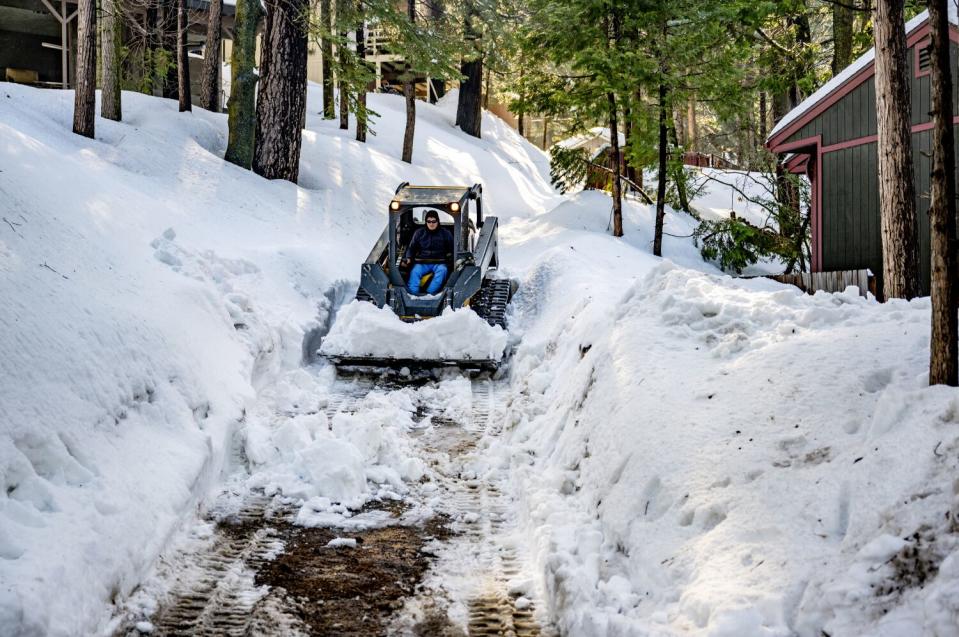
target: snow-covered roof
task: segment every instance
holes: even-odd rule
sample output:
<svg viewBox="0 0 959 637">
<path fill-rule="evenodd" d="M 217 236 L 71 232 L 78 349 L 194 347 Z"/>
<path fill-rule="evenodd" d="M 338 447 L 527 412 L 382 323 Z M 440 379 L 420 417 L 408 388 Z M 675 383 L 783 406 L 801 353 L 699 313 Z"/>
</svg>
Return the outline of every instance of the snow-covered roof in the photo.
<svg viewBox="0 0 959 637">
<path fill-rule="evenodd" d="M 609 128 L 605 127 L 593 127 L 586 133 L 574 136 L 557 142 L 556 145 L 568 149 L 574 149 L 582 147 L 593 141 L 600 139 L 604 140 L 609 145 L 611 137 Z M 618 138 L 620 147 L 625 146 L 626 142 L 624 133 L 618 133 L 617 138 Z"/>
<path fill-rule="evenodd" d="M 848 81 L 873 62 L 875 55 L 875 48 L 868 51 L 838 74 L 831 79 L 784 116 L 776 125 L 766 140 L 771 139 Z M 928 17 L 928 11 L 923 11 L 904 25 L 907 36 L 926 22 Z M 957 0 L 951 0 L 948 4 L 948 15 L 950 23 L 959 25 L 959 16 L 957 10 Z"/>
</svg>

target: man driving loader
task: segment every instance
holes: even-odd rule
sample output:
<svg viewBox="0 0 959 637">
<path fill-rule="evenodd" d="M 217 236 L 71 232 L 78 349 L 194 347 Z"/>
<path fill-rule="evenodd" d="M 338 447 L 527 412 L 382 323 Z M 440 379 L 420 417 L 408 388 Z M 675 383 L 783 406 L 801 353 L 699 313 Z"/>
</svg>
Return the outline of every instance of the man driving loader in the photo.
<svg viewBox="0 0 959 637">
<path fill-rule="evenodd" d="M 453 238 L 451 232 L 440 225 L 438 211 L 428 210 L 425 215 L 425 227 L 416 230 L 406 250 L 403 265 L 408 266 L 415 261 L 409 277 L 408 289 L 411 294 L 419 295 L 422 279 L 428 275 L 432 275 L 432 279 L 428 281 L 427 294 L 435 294 L 441 289 L 448 273 L 447 261 L 452 257 L 453 247 Z"/>
</svg>

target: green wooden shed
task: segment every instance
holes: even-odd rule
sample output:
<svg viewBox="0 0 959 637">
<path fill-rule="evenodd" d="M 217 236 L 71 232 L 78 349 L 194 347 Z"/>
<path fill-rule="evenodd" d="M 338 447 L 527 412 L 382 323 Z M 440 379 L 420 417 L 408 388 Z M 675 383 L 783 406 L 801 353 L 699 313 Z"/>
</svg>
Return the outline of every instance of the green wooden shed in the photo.
<svg viewBox="0 0 959 637">
<path fill-rule="evenodd" d="M 813 272 L 870 269 L 878 278 L 881 291 L 882 258 L 878 188 L 877 129 L 874 77 L 874 50 L 870 50 L 779 121 L 766 141 L 771 152 L 781 154 L 788 170 L 809 176 L 811 188 L 811 263 Z M 911 79 L 911 108 L 912 142 L 920 242 L 923 293 L 928 295 L 930 275 L 928 196 L 931 168 L 931 139 L 928 14 L 924 11 L 906 24 L 907 56 Z M 959 114 L 959 84 L 956 80 L 958 30 L 956 3 L 950 0 L 949 9 L 954 107 Z"/>
</svg>

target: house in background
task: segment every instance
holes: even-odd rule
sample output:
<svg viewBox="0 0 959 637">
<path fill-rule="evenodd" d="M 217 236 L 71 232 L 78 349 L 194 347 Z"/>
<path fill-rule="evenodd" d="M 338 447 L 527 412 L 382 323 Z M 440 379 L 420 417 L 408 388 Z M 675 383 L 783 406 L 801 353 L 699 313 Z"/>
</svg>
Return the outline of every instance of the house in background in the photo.
<svg viewBox="0 0 959 637">
<path fill-rule="evenodd" d="M 878 184 L 877 129 L 874 76 L 874 50 L 870 50 L 787 114 L 776 126 L 767 140 L 767 148 L 784 156 L 784 164 L 790 172 L 808 175 L 811 186 L 811 256 L 813 273 L 869 269 L 877 276 L 881 293 L 882 257 Z M 912 145 L 921 256 L 920 263 L 923 294 L 929 294 L 930 264 L 929 190 L 931 169 L 931 139 L 928 13 L 924 12 L 907 23 L 907 57 L 911 80 L 911 109 Z M 956 78 L 956 59 L 959 36 L 955 3 L 949 2 L 952 73 Z M 959 104 L 959 85 L 954 78 L 953 91 L 954 110 Z"/>
<path fill-rule="evenodd" d="M 4 80 L 52 88 L 73 88 L 75 80 L 75 62 L 77 35 L 77 0 L 0 0 L 0 81 Z M 193 96 L 199 98 L 200 76 L 206 29 L 206 18 L 209 6 L 208 0 L 187 0 L 190 18 L 188 45 L 191 51 L 190 66 Z M 226 38 L 232 33 L 235 5 L 228 0 L 223 5 L 223 28 Z M 133 6 L 126 9 L 127 18 L 145 25 L 146 8 Z M 130 42 L 129 27 L 123 39 Z"/>
<path fill-rule="evenodd" d="M 77 33 L 77 0 L 0 0 L 0 81 L 11 81 L 40 87 L 70 89 L 74 88 Z M 401 93 L 405 62 L 403 56 L 392 50 L 390 40 L 380 29 L 368 28 L 364 30 L 366 60 L 375 72 L 377 90 Z M 124 89 L 137 90 L 145 71 L 138 67 L 136 51 L 143 51 L 145 34 L 150 32 L 147 12 L 150 2 L 127 4 L 125 11 L 126 23 L 123 39 L 130 52 L 124 72 Z M 187 0 L 189 16 L 188 42 L 191 86 L 194 105 L 199 102 L 203 60 L 210 53 L 205 48 L 209 0 Z M 222 43 L 216 53 L 223 64 L 221 76 L 221 107 L 225 108 L 230 89 L 229 62 L 232 53 L 235 0 L 222 0 Z M 446 81 L 421 75 L 414 82 L 416 97 L 433 103 L 451 88 L 458 87 L 458 80 Z M 322 84 L 323 61 L 319 42 L 311 38 L 308 49 L 307 80 Z M 526 135 L 544 148 L 548 142 L 548 119 L 526 115 Z M 517 118 L 503 105 L 490 100 L 488 109 L 516 129 Z M 427 16 L 433 6 L 425 0 L 417 0 L 421 4 L 420 13 Z M 258 35 L 256 60 L 259 64 L 262 38 Z M 160 3 L 152 2 L 154 21 Z M 161 94 L 158 81 L 154 87 L 154 94 Z"/>
<path fill-rule="evenodd" d="M 584 133 L 559 141 L 555 145 L 571 150 L 584 149 L 591 163 L 606 167 L 612 171 L 615 165 L 613 157 L 610 128 L 595 127 Z M 612 190 L 612 173 L 590 165 L 587 169 L 585 189 L 606 190 Z M 625 136 L 622 132 L 617 134 L 620 151 L 618 159 L 620 164 L 621 173 L 625 175 L 625 164 L 622 150 L 625 146 Z"/>
</svg>

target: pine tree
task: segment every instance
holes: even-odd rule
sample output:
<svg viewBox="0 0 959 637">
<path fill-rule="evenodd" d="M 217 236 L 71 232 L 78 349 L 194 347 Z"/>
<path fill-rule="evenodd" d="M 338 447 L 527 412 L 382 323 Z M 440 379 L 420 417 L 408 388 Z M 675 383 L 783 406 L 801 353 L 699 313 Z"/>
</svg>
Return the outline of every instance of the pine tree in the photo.
<svg viewBox="0 0 959 637">
<path fill-rule="evenodd" d="M 120 0 L 103 0 L 101 16 L 101 51 L 102 73 L 101 110 L 102 117 L 116 121 L 121 121 L 122 117 L 121 99 L 122 49 L 122 12 L 120 6 Z"/>
<path fill-rule="evenodd" d="M 874 34 L 876 50 L 875 75 L 878 140 L 879 191 L 883 261 L 883 291 L 885 298 L 913 298 L 920 293 L 920 279 L 919 258 L 910 124 L 910 82 L 906 61 L 906 41 L 904 23 L 903 0 L 876 0 L 874 12 Z"/>
<path fill-rule="evenodd" d="M 177 67 L 179 110 L 181 112 L 192 111 L 192 101 L 187 41 L 189 24 L 186 4 L 186 0 L 178 0 L 177 7 Z"/>
<path fill-rule="evenodd" d="M 466 6 L 464 22 L 464 38 L 469 48 L 464 56 L 460 69 L 463 78 L 460 82 L 456 120 L 456 124 L 464 132 L 477 138 L 481 137 L 482 110 L 481 105 L 482 96 L 483 58 L 475 43 L 480 36 L 473 22 L 477 19 L 476 9 L 472 0 L 466 0 Z"/>
<path fill-rule="evenodd" d="M 267 30 L 260 72 L 260 82 L 256 113 L 256 131 L 254 143 L 253 171 L 269 179 L 283 179 L 296 183 L 298 179 L 300 152 L 302 141 L 302 125 L 305 116 L 307 80 L 308 20 L 309 0 L 271 0 L 268 5 Z"/>
<path fill-rule="evenodd" d="M 357 91 L 356 124 L 356 140 L 360 142 L 366 142 L 367 130 L 367 93 L 370 89 L 370 82 L 361 83 Z M 366 58 L 364 22 L 362 8 L 362 2 L 357 2 L 357 12 L 358 23 L 355 34 L 356 42 L 356 53 L 360 64 L 365 68 L 367 67 Z"/>
<path fill-rule="evenodd" d="M 321 25 L 319 36 L 321 44 L 322 73 L 323 119 L 334 119 L 334 95 L 333 72 L 334 64 L 332 40 L 333 19 L 332 14 L 332 0 L 320 0 L 320 15 Z"/>
<path fill-rule="evenodd" d="M 228 116 L 229 138 L 225 159 L 244 168 L 250 169 L 253 160 L 256 125 L 255 95 L 258 78 L 255 66 L 256 36 L 257 26 L 262 16 L 261 6 L 259 0 L 237 0 L 235 19 L 235 32 L 231 60 L 231 88 L 228 103 Z"/>
<path fill-rule="evenodd" d="M 349 64 L 348 35 L 346 28 L 350 21 L 346 10 L 347 0 L 337 0 L 337 20 L 339 31 L 338 59 L 340 72 L 338 78 L 339 108 L 339 128 L 346 131 L 349 126 L 349 84 L 346 78 L 346 70 Z"/>
<path fill-rule="evenodd" d="M 94 138 L 95 126 L 96 53 L 96 0 L 79 0 L 77 19 L 78 23 L 75 96 L 73 126 L 73 133 Z"/>
<path fill-rule="evenodd" d="M 163 63 L 158 69 L 162 97 L 169 99 L 179 99 L 179 81 L 177 69 L 178 49 L 178 0 L 160 0 L 160 44 L 164 53 L 160 59 Z"/>
<path fill-rule="evenodd" d="M 837 75 L 853 61 L 853 52 L 854 24 L 855 12 L 851 6 L 842 2 L 834 2 L 832 9 L 833 58 L 831 63 L 832 75 Z"/>
<path fill-rule="evenodd" d="M 203 70 L 201 84 L 201 107 L 213 112 L 219 112 L 221 107 L 220 86 L 221 62 L 220 58 L 222 21 L 222 0 L 210 0 L 207 30 L 204 52 Z"/>
<path fill-rule="evenodd" d="M 952 81 L 950 66 L 950 42 L 946 0 L 928 0 L 929 20 L 931 27 L 931 112 L 934 126 L 932 144 L 932 165 L 929 214 L 931 230 L 931 281 L 932 323 L 930 347 L 930 384 L 959 385 L 959 326 L 957 320 L 956 194 L 954 133 L 953 124 Z"/>
<path fill-rule="evenodd" d="M 416 117 L 414 71 L 412 66 L 407 62 L 405 73 L 407 77 L 404 83 L 404 93 L 406 109 L 406 123 L 401 157 L 403 162 L 412 163 L 412 156 Z M 407 0 L 407 16 L 411 26 L 415 24 L 415 0 Z"/>
</svg>

